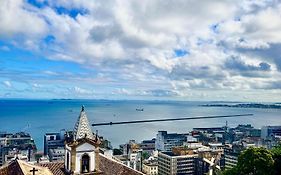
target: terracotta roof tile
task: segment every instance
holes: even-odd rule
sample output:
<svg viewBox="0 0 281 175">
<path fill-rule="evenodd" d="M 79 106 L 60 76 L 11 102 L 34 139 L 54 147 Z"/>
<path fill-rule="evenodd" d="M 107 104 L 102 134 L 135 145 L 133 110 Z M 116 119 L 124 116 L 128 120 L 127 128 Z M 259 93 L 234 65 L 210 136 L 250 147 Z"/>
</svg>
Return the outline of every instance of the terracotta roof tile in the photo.
<svg viewBox="0 0 281 175">
<path fill-rule="evenodd" d="M 101 154 L 100 153 L 100 158 L 99 156 L 100 162 L 100 166 L 99 164 L 100 169 L 103 173 L 105 175 L 142 175 L 144 174 L 131 168 L 123 164 L 112 159 L 108 158 Z"/>
<path fill-rule="evenodd" d="M 62 161 L 58 162 L 43 162 L 38 164 L 39 166 L 46 167 L 55 175 L 66 175 L 67 173 L 65 171 L 64 166 L 64 162 Z"/>
<path fill-rule="evenodd" d="M 32 172 L 29 171 L 32 170 L 34 167 L 37 171 L 36 172 L 36 175 L 53 175 L 53 173 L 47 168 L 31 164 L 28 163 L 24 161 L 20 160 L 15 160 L 0 168 L 0 175 L 32 175 Z"/>
</svg>

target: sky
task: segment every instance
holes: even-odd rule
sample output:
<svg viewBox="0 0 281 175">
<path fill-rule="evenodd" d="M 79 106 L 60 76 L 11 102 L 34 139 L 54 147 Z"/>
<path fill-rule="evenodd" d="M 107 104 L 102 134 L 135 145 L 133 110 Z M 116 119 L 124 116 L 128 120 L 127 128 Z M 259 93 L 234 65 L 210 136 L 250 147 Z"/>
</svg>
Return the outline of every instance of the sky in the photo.
<svg viewBox="0 0 281 175">
<path fill-rule="evenodd" d="M 129 99 L 152 100 L 180 100 L 233 101 L 280 102 L 281 96 L 281 2 L 277 0 L 243 0 L 239 1 L 227 0 L 145 0 L 139 1 L 131 0 L 0 0 L 0 98 L 39 98 L 48 99 L 57 98 L 92 99 Z"/>
</svg>

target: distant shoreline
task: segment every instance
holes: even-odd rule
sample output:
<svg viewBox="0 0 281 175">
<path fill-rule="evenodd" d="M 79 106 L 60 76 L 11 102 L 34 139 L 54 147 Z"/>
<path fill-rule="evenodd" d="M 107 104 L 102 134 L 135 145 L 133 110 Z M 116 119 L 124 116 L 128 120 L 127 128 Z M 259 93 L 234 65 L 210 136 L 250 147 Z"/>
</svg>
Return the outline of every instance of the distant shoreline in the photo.
<svg viewBox="0 0 281 175">
<path fill-rule="evenodd" d="M 251 103 L 241 103 L 237 104 L 208 104 L 200 105 L 198 106 L 207 107 L 224 107 L 241 108 L 253 108 L 270 109 L 281 109 L 281 105 L 280 103 L 268 104 Z"/>
<path fill-rule="evenodd" d="M 56 98 L 1 98 L 0 96 L 0 101 L 100 101 L 119 102 L 143 102 L 156 103 L 160 102 L 167 103 L 193 103 L 191 102 L 198 103 L 209 103 L 223 104 L 227 103 L 236 104 L 240 103 L 243 104 L 266 104 L 264 103 L 272 104 L 281 105 L 281 102 L 279 101 L 237 101 L 217 100 L 193 100 L 165 99 L 113 99 L 107 98 L 109 99 L 103 98 Z"/>
</svg>

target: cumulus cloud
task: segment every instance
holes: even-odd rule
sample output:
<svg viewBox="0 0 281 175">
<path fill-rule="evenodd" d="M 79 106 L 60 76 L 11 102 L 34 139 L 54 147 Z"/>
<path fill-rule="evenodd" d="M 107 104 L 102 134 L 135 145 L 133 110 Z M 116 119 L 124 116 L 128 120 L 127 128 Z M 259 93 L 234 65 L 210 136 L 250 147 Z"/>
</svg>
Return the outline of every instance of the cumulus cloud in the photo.
<svg viewBox="0 0 281 175">
<path fill-rule="evenodd" d="M 73 92 L 78 95 L 92 95 L 95 93 L 93 92 L 95 91 L 86 89 L 79 87 L 75 86 L 75 87 L 68 89 L 72 92 Z"/>
<path fill-rule="evenodd" d="M 118 88 L 112 92 L 112 94 L 117 95 L 135 96 L 139 96 L 158 97 L 172 97 L 181 95 L 177 92 L 178 91 L 172 90 L 157 89 L 143 90 L 130 90 L 123 88 Z"/>
<path fill-rule="evenodd" d="M 281 24 L 280 19 L 281 11 L 280 13 L 281 5 L 279 4 L 270 4 L 257 11 L 251 12 L 240 16 L 236 19 L 231 19 L 224 22 L 219 25 L 218 30 L 222 35 L 226 41 L 233 42 L 235 47 L 256 48 L 265 48 L 269 46 L 266 44 L 275 43 L 280 43 L 281 38 L 280 31 Z"/>
<path fill-rule="evenodd" d="M 7 46 L 0 46 L 0 50 L 5 51 L 10 51 L 10 48 Z"/>
<path fill-rule="evenodd" d="M 174 67 L 170 75 L 171 77 L 171 79 L 178 80 L 184 80 L 203 79 L 210 79 L 208 78 L 217 79 L 221 79 L 225 76 L 223 74 L 216 72 L 218 71 L 213 68 L 208 66 L 190 66 L 183 64 L 185 65 L 179 65 Z"/>
<path fill-rule="evenodd" d="M 259 65 L 253 65 L 247 64 L 241 60 L 241 58 L 236 57 L 232 57 L 228 59 L 225 64 L 226 68 L 242 71 L 270 71 L 271 69 L 271 65 L 265 62 L 261 62 L 257 64 Z"/>
<path fill-rule="evenodd" d="M 46 22 L 38 10 L 24 1 L 20 0 L 10 1 L 4 0 L 0 2 L 0 16 L 1 14 L 0 23 L 1 28 L 0 33 L 0 38 L 8 39 L 14 44 L 20 47 L 31 49 L 37 48 L 37 45 L 40 39 L 46 35 L 48 31 L 48 26 Z"/>
<path fill-rule="evenodd" d="M 274 62 L 272 63 L 276 65 L 277 70 L 281 72 L 281 59 L 280 55 L 281 43 L 279 44 L 270 44 L 268 48 L 264 49 L 237 49 L 238 52 L 248 56 L 251 57 L 258 57 L 262 60 Z"/>
<path fill-rule="evenodd" d="M 6 87 L 11 88 L 12 86 L 11 82 L 9 81 L 3 81 L 3 83 Z"/>
<path fill-rule="evenodd" d="M 31 87 L 36 88 L 40 88 L 42 86 L 36 83 L 35 83 L 31 85 L 33 86 Z"/>
<path fill-rule="evenodd" d="M 244 90 L 265 88 L 272 89 L 281 89 L 276 83 L 280 81 L 281 63 L 280 59 L 281 41 L 281 4 L 277 1 L 260 1 L 256 2 L 247 0 L 239 2 L 228 0 L 224 1 L 216 0 L 195 1 L 175 0 L 162 1 L 158 0 L 152 1 L 147 0 L 139 1 L 130 0 L 126 1 L 117 0 L 113 1 L 101 0 L 93 1 L 83 0 L 79 1 L 73 0 L 36 0 L 32 3 L 22 0 L 16 0 L 12 2 L 8 0 L 1 0 L 0 5 L 0 38 L 15 47 L 28 50 L 44 56 L 51 60 L 58 61 L 73 62 L 80 65 L 86 70 L 95 70 L 99 76 L 95 78 L 88 73 L 85 78 L 69 74 L 85 84 L 84 88 L 74 86 L 68 91 L 82 95 L 94 95 L 89 85 L 98 82 L 102 82 L 113 87 L 109 91 L 113 94 L 159 96 L 182 96 L 190 90 L 205 89 L 223 90 L 228 89 Z M 59 78 L 61 74 L 53 70 L 47 70 L 40 73 L 61 81 L 70 81 L 71 78 Z"/>
</svg>

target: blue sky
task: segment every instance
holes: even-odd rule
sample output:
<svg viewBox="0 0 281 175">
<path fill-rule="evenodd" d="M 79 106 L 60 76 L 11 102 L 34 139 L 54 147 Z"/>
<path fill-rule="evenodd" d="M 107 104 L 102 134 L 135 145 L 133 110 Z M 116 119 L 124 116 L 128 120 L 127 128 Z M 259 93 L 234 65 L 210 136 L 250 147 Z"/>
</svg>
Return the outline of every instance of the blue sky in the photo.
<svg viewBox="0 0 281 175">
<path fill-rule="evenodd" d="M 245 0 L 237 2 L 228 0 L 224 1 L 209 0 L 199 1 L 173 1 L 147 0 L 141 1 L 71 0 L 1 0 L 0 8 L 0 98 L 48 98 L 131 99 L 197 100 L 255 101 L 281 101 L 281 4 L 277 1 L 264 0 L 258 1 Z"/>
</svg>

